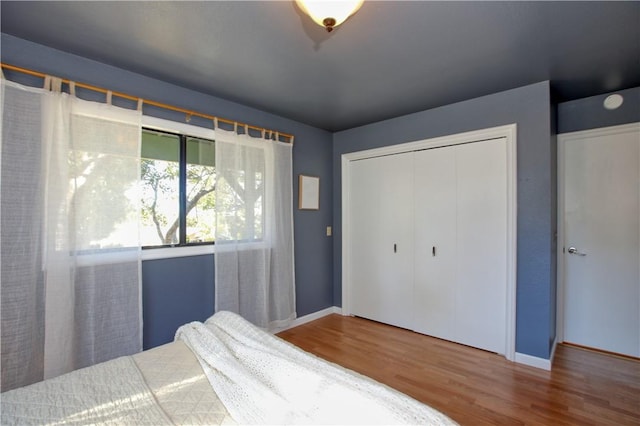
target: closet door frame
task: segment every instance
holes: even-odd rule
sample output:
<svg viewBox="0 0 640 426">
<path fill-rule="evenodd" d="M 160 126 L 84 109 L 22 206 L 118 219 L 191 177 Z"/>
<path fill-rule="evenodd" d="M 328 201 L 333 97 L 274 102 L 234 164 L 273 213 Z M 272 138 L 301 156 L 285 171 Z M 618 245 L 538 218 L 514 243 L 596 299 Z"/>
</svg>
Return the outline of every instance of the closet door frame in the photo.
<svg viewBox="0 0 640 426">
<path fill-rule="evenodd" d="M 474 142 L 499 138 L 506 138 L 507 164 L 507 286 L 505 337 L 505 358 L 515 362 L 516 300 L 517 222 L 517 175 L 516 146 L 517 124 L 513 124 L 400 144 L 367 150 L 343 154 L 341 158 L 342 216 L 342 315 L 351 315 L 350 287 L 351 281 L 351 275 L 349 254 L 351 243 L 351 235 L 349 227 L 350 207 L 350 166 L 352 161 L 375 157 Z"/>
</svg>

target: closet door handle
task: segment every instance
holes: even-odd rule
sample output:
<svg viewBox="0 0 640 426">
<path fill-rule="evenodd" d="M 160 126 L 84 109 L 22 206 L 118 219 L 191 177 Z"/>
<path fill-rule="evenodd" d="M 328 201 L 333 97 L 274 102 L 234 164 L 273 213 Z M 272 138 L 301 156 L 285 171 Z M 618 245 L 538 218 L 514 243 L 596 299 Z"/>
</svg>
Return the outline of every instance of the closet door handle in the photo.
<svg viewBox="0 0 640 426">
<path fill-rule="evenodd" d="M 432 246 L 432 256 L 435 257 L 436 255 L 436 247 L 434 246 Z"/>
<path fill-rule="evenodd" d="M 397 244 L 394 243 L 393 247 L 394 253 L 397 253 Z"/>
</svg>

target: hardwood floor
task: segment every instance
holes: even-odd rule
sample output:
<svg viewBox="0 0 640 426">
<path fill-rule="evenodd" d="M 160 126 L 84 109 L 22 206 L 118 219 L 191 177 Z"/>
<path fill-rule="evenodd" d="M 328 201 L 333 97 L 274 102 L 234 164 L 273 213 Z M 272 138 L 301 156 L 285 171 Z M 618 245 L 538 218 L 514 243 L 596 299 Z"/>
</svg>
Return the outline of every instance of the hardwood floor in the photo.
<svg viewBox="0 0 640 426">
<path fill-rule="evenodd" d="M 318 356 L 369 376 L 440 410 L 462 425 L 640 425 L 640 361 L 607 355 L 578 348 L 561 345 L 557 348 L 552 371 L 546 371 L 510 362 L 502 356 L 363 319 L 334 314 L 277 334 L 282 338 Z"/>
</svg>

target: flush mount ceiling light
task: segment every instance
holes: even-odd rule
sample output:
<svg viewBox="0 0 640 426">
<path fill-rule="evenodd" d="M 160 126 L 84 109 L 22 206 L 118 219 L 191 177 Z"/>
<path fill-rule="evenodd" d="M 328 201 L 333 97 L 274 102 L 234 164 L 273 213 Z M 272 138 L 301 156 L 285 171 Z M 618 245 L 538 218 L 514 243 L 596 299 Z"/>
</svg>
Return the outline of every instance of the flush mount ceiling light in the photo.
<svg viewBox="0 0 640 426">
<path fill-rule="evenodd" d="M 609 110 L 613 110 L 619 108 L 622 104 L 624 100 L 624 99 L 621 95 L 617 94 L 613 94 L 606 97 L 603 103 L 604 107 Z"/>
<path fill-rule="evenodd" d="M 317 24 L 326 28 L 327 32 L 331 32 L 333 28 L 339 25 L 356 12 L 361 6 L 364 0 L 296 0 L 296 2 L 301 9 L 314 20 Z"/>
</svg>

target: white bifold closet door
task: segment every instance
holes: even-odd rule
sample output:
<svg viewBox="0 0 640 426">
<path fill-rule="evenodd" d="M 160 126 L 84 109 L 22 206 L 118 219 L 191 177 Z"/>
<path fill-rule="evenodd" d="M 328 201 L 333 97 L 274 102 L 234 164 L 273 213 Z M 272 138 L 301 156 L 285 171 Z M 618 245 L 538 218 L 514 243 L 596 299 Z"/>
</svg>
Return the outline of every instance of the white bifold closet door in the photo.
<svg viewBox="0 0 640 426">
<path fill-rule="evenodd" d="M 413 216 L 412 202 L 413 196 L 413 153 L 407 153 L 356 161 L 351 164 L 351 194 L 352 212 L 350 223 L 353 239 L 357 244 L 352 245 L 350 256 L 352 263 L 352 314 L 404 328 L 412 328 L 413 322 L 412 305 L 413 283 L 413 236 L 412 232 Z"/>
<path fill-rule="evenodd" d="M 457 253 L 456 206 L 457 202 L 456 191 L 457 186 L 456 177 L 455 148 L 441 148 L 415 152 L 415 244 L 414 327 L 416 331 L 436 337 L 455 341 L 456 327 L 452 318 L 455 313 L 456 289 L 456 257 Z"/>
<path fill-rule="evenodd" d="M 505 350 L 507 279 L 506 272 L 507 192 L 506 139 L 491 140 L 415 152 L 415 288 L 414 293 L 415 331 L 503 354 Z"/>
<path fill-rule="evenodd" d="M 351 297 L 353 314 L 502 354 L 506 352 L 507 253 L 507 151 L 505 138 L 490 140 L 354 161 L 351 166 L 350 195 L 351 199 L 350 222 L 352 237 L 350 250 L 351 264 Z"/>
<path fill-rule="evenodd" d="M 506 138 L 456 146 L 457 180 L 457 252 L 456 261 L 457 281 L 456 306 L 457 342 L 503 354 L 506 353 L 507 254 L 507 161 Z"/>
</svg>

